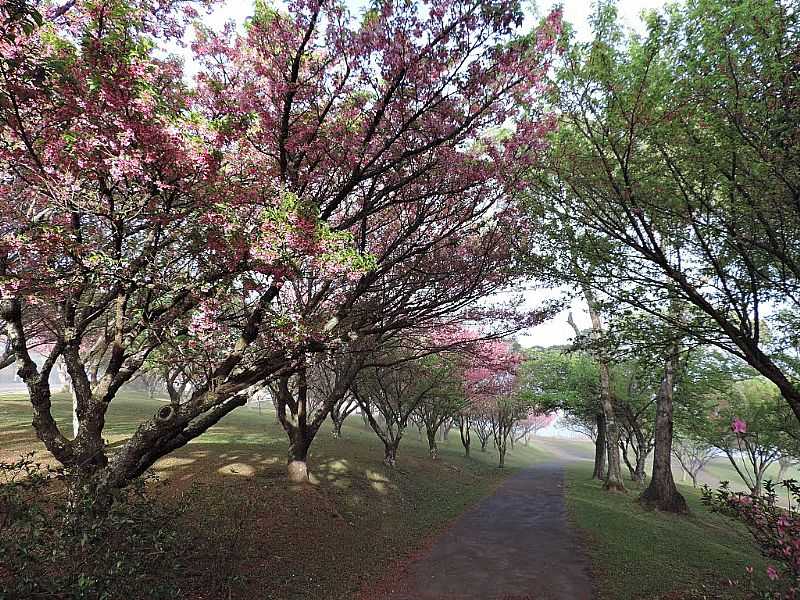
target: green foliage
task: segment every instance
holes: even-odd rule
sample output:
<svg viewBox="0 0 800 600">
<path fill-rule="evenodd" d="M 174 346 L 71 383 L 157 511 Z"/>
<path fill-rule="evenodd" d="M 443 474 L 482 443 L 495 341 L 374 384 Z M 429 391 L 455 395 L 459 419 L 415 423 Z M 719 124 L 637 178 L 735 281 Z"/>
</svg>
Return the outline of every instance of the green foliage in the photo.
<svg viewBox="0 0 800 600">
<path fill-rule="evenodd" d="M 152 500 L 147 490 L 149 478 L 145 478 L 118 495 L 111 510 L 101 515 L 97 510 L 98 497 L 94 486 L 79 486 L 61 473 L 33 462 L 31 453 L 12 463 L 0 463 L 0 598 L 54 597 L 78 600 L 98 600 L 129 597 L 132 590 L 147 590 L 149 598 L 179 598 L 181 592 L 170 584 L 173 578 L 162 576 L 164 571 L 176 570 L 177 533 L 173 525 L 175 514 Z M 69 502 L 65 498 L 65 489 L 69 489 Z"/>
<path fill-rule="evenodd" d="M 800 505 L 800 488 L 796 480 L 787 480 L 777 484 L 767 481 L 765 485 L 766 493 L 760 496 L 738 494 L 731 492 L 728 482 L 722 482 L 716 493 L 704 484 L 702 491 L 702 502 L 711 510 L 738 519 L 746 525 L 765 558 L 777 563 L 780 567 L 768 566 L 768 572 L 773 583 L 766 588 L 758 586 L 751 578 L 750 587 L 754 593 L 754 597 L 767 599 L 776 598 L 795 599 L 800 589 L 800 520 L 791 508 Z M 776 504 L 781 487 L 788 498 L 788 512 Z M 752 568 L 748 572 L 752 576 Z"/>
<path fill-rule="evenodd" d="M 592 416 L 599 410 L 599 373 L 596 361 L 588 355 L 581 353 L 568 353 L 562 349 L 530 349 L 525 354 L 525 359 L 518 372 L 520 394 L 529 397 L 530 401 L 544 411 L 562 410 Z"/>
<path fill-rule="evenodd" d="M 573 42 L 563 56 L 552 100 L 561 122 L 541 167 L 531 171 L 528 201 L 540 252 L 549 257 L 544 279 L 564 284 L 590 285 L 611 306 L 633 306 L 682 331 L 689 341 L 716 345 L 742 358 L 779 386 L 797 414 L 800 401 L 797 354 L 800 216 L 797 205 L 800 174 L 796 124 L 800 118 L 800 79 L 797 72 L 800 13 L 793 4 L 774 0 L 689 0 L 646 15 L 647 33 L 643 36 L 624 31 L 613 2 L 600 2 L 592 22 L 595 36 L 589 43 Z M 678 319 L 672 311 L 673 301 L 681 308 Z"/>
</svg>

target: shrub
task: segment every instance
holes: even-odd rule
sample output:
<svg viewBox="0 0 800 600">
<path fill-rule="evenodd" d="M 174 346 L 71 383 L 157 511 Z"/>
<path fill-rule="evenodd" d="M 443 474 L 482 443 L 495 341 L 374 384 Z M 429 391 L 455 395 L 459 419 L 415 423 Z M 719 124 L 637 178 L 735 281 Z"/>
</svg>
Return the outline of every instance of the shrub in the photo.
<svg viewBox="0 0 800 600">
<path fill-rule="evenodd" d="M 773 584 L 775 589 L 765 590 L 753 590 L 756 596 L 762 598 L 780 598 L 793 599 L 800 598 L 800 515 L 793 508 L 800 506 L 800 487 L 795 480 L 786 480 L 777 485 L 770 481 L 764 483 L 765 493 L 759 496 L 731 492 L 728 481 L 723 481 L 717 491 L 713 491 L 706 485 L 702 485 L 702 501 L 714 511 L 722 513 L 742 521 L 747 527 L 765 557 L 776 562 L 777 567 L 769 565 L 766 575 Z M 788 510 L 778 506 L 778 488 L 785 490 L 788 503 Z M 755 588 L 752 568 L 748 568 L 747 573 L 751 586 Z"/>
<path fill-rule="evenodd" d="M 174 514 L 161 503 L 152 501 L 150 492 L 156 476 L 150 475 L 117 495 L 110 511 L 96 512 L 92 488 L 69 485 L 69 478 L 63 473 L 35 463 L 29 454 L 12 463 L 0 463 L 0 599 L 45 597 L 62 599 L 101 600 L 141 597 L 158 599 L 179 597 L 179 590 L 171 584 L 173 572 L 180 567 L 172 559 L 178 549 Z M 67 503 L 67 486 L 71 491 Z"/>
</svg>

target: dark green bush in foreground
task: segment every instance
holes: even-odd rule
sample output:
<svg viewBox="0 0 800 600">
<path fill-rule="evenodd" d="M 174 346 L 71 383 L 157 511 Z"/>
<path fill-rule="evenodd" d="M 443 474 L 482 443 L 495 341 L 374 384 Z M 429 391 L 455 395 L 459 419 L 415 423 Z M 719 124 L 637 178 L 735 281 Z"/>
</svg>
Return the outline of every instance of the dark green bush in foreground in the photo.
<svg viewBox="0 0 800 600">
<path fill-rule="evenodd" d="M 85 488 L 71 494 L 69 503 L 66 497 L 68 479 L 62 472 L 48 469 L 34 462 L 30 454 L 13 463 L 0 463 L 0 599 L 43 598 L 100 600 L 140 596 L 157 599 L 178 597 L 180 591 L 169 583 L 175 579 L 170 576 L 179 566 L 173 557 L 178 556 L 175 517 L 162 503 L 149 501 L 146 487 L 156 477 L 150 476 L 117 495 L 111 509 L 98 514 L 91 490 Z"/>
</svg>

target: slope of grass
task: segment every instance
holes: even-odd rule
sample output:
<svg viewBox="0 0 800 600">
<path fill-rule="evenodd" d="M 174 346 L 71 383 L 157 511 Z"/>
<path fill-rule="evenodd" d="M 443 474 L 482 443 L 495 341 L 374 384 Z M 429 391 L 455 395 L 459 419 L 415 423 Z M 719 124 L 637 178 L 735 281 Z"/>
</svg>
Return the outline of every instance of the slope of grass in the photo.
<svg viewBox="0 0 800 600">
<path fill-rule="evenodd" d="M 327 427 L 318 434 L 310 455 L 311 485 L 293 486 L 284 480 L 287 440 L 272 411 L 244 408 L 233 412 L 207 433 L 155 465 L 165 483 L 156 496 L 175 509 L 177 522 L 184 537 L 183 549 L 163 571 L 178 582 L 187 598 L 248 598 L 292 600 L 307 598 L 350 598 L 402 558 L 408 556 L 468 506 L 488 494 L 510 473 L 547 455 L 542 451 L 518 445 L 507 458 L 508 469 L 497 470 L 495 452 L 481 453 L 475 443 L 472 458 L 465 459 L 456 430 L 440 446 L 440 461 L 429 460 L 427 446 L 415 429 L 409 429 L 399 448 L 397 470 L 388 469 L 382 464 L 383 447 L 356 415 L 345 424 L 343 439 L 334 439 Z M 25 396 L 0 396 L 0 460 L 7 460 L 33 449 L 40 460 L 49 457 L 30 428 L 30 408 Z M 110 407 L 105 438 L 111 446 L 125 441 L 140 420 L 154 413 L 162 403 L 129 391 L 116 398 Z M 71 405 L 68 397 L 56 396 L 53 411 L 64 431 L 70 432 Z"/>
<path fill-rule="evenodd" d="M 763 583 L 766 564 L 745 529 L 726 517 L 711 513 L 701 504 L 698 493 L 690 487 L 678 486 L 690 506 L 691 516 L 681 517 L 642 509 L 636 501 L 638 492 L 632 489 L 628 495 L 610 494 L 603 491 L 600 482 L 591 480 L 591 465 L 572 465 L 567 471 L 567 502 L 572 522 L 586 537 L 600 599 L 616 600 L 669 598 L 674 599 L 694 599 L 741 598 L 746 596 L 744 578 L 746 565 L 754 566 L 758 582 Z"/>
<path fill-rule="evenodd" d="M 708 476 L 721 481 L 728 480 L 733 488 L 738 491 L 746 491 L 746 487 L 742 481 L 742 479 L 726 457 L 722 456 L 714 459 L 703 469 Z M 778 481 L 779 467 L 778 463 L 774 463 L 768 467 L 764 477 L 764 481 L 770 479 L 776 482 Z M 784 479 L 792 478 L 796 479 L 800 479 L 800 470 L 795 466 L 788 468 L 784 475 Z M 739 460 L 739 465 L 749 473 L 753 470 L 750 465 Z"/>
</svg>

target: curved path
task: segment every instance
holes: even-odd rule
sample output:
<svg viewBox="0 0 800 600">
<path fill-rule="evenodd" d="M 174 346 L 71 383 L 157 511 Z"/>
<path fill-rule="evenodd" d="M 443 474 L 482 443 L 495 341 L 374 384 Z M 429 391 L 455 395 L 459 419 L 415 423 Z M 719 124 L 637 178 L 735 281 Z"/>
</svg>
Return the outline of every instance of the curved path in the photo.
<svg viewBox="0 0 800 600">
<path fill-rule="evenodd" d="M 410 565 L 408 571 L 385 598 L 391 600 L 590 600 L 592 596 L 590 565 L 576 536 L 567 523 L 563 492 L 563 463 L 551 461 L 527 469 L 505 481 L 493 495 L 484 499 L 457 519 L 450 528 Z"/>
</svg>

